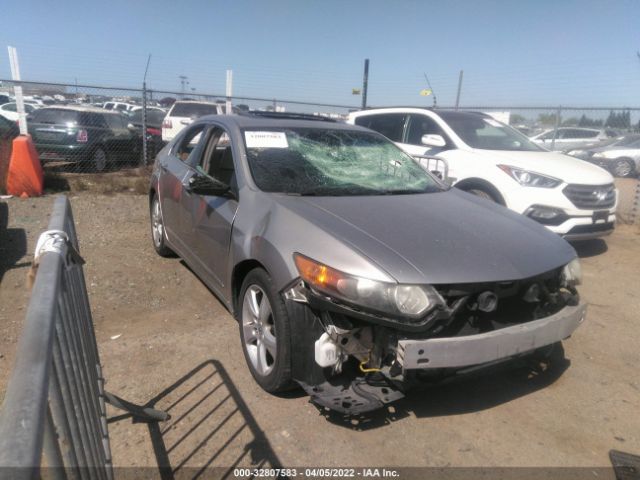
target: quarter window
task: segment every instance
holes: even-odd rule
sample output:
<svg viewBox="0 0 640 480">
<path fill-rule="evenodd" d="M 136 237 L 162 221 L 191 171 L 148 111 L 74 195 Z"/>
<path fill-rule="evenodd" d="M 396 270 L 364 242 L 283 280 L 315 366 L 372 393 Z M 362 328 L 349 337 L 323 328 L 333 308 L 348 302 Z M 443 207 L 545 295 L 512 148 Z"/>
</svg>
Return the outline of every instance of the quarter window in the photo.
<svg viewBox="0 0 640 480">
<path fill-rule="evenodd" d="M 395 142 L 402 142 L 407 115 L 400 113 L 392 113 L 388 114 L 368 115 L 355 118 L 355 124 L 377 131 L 391 140 Z"/>
</svg>

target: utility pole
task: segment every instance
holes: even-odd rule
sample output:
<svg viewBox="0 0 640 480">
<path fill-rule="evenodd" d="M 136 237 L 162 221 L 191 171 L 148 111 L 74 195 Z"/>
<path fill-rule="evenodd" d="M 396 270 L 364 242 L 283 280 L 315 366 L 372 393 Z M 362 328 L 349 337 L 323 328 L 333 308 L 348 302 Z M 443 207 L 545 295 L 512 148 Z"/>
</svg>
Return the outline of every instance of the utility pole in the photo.
<svg viewBox="0 0 640 480">
<path fill-rule="evenodd" d="M 455 105 L 455 110 L 458 110 L 461 93 L 463 78 L 463 70 L 460 70 L 459 77 L 457 93 Z"/>
<path fill-rule="evenodd" d="M 184 75 L 180 75 L 179 77 L 181 82 L 181 92 L 183 99 L 185 95 L 185 89 L 189 82 L 188 81 L 188 77 Z"/>
<path fill-rule="evenodd" d="M 362 110 L 366 109 L 367 103 L 368 80 L 369 72 L 369 59 L 365 59 L 364 68 L 363 80 L 362 101 Z"/>
<path fill-rule="evenodd" d="M 22 87 L 17 50 L 13 46 L 8 46 L 8 50 L 10 62 L 10 66 L 12 78 L 17 84 L 14 83 L 14 93 L 16 101 L 16 107 L 18 115 L 18 120 L 19 130 L 21 135 L 26 135 L 28 134 Z"/>
<path fill-rule="evenodd" d="M 228 115 L 232 114 L 232 92 L 233 74 L 233 70 L 226 70 L 226 106 L 225 113 Z"/>
</svg>

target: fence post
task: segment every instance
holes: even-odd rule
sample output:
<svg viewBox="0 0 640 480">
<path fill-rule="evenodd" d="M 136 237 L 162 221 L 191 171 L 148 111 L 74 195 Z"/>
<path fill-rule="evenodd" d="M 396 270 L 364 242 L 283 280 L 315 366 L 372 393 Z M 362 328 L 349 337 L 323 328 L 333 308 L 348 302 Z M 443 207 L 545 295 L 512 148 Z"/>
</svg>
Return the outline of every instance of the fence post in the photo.
<svg viewBox="0 0 640 480">
<path fill-rule="evenodd" d="M 144 81 L 142 89 L 142 157 L 140 161 L 141 166 L 146 166 L 148 159 L 148 152 L 147 129 L 147 98 L 146 81 Z"/>
<path fill-rule="evenodd" d="M 558 131 L 558 129 L 561 123 L 561 116 L 562 108 L 563 107 L 559 106 L 556 112 L 556 119 L 554 133 L 551 145 L 551 150 L 554 150 L 555 146 L 555 142 L 557 137 Z"/>
</svg>

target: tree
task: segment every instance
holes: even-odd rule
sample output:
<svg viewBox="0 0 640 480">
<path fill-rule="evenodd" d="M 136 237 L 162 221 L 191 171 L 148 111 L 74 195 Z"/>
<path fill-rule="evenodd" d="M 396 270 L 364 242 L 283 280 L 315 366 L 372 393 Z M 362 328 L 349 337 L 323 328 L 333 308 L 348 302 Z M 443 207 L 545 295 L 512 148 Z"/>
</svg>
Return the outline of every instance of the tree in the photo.
<svg viewBox="0 0 640 480">
<path fill-rule="evenodd" d="M 512 125 L 516 125 L 525 123 L 526 121 L 525 117 L 521 115 L 517 114 L 511 114 L 510 117 L 510 122 L 508 122 Z"/>
</svg>

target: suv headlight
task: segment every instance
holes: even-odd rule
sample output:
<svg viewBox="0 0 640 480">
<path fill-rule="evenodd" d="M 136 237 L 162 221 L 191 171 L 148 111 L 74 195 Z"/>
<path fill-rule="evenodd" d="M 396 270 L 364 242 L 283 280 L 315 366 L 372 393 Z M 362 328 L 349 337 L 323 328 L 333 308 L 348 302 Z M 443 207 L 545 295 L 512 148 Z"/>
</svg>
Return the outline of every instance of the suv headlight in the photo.
<svg viewBox="0 0 640 480">
<path fill-rule="evenodd" d="M 499 168 L 510 176 L 521 185 L 529 187 L 554 188 L 562 183 L 562 180 L 556 178 L 533 172 L 507 165 L 498 165 Z"/>
<path fill-rule="evenodd" d="M 581 284 L 582 276 L 581 264 L 580 263 L 579 258 L 576 257 L 564 267 L 561 276 L 561 282 L 563 286 L 570 287 L 574 287 Z"/>
<path fill-rule="evenodd" d="M 348 303 L 391 316 L 403 316 L 413 318 L 420 318 L 437 305 L 445 302 L 433 287 L 426 285 L 413 285 L 384 282 L 358 277 L 339 271 L 300 254 L 296 253 L 294 259 L 297 268 L 303 281 L 313 289 L 333 299 Z"/>
</svg>

